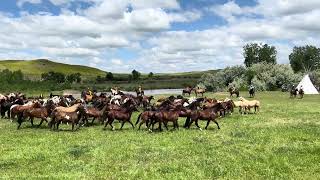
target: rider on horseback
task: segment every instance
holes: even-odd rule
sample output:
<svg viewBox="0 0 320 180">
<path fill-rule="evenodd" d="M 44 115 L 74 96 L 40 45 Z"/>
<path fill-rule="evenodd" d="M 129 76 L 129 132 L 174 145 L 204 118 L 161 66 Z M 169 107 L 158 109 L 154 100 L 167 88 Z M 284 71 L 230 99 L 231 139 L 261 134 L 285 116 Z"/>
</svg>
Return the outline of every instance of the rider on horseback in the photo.
<svg viewBox="0 0 320 180">
<path fill-rule="evenodd" d="M 92 92 L 88 86 L 86 93 L 88 95 L 92 96 Z"/>
</svg>

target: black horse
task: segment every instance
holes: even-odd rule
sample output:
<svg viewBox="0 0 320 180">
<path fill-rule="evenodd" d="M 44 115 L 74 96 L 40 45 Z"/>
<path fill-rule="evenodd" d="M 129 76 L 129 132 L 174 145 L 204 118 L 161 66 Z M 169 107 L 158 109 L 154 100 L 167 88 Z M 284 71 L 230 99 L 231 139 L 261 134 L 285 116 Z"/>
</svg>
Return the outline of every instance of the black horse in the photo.
<svg viewBox="0 0 320 180">
<path fill-rule="evenodd" d="M 304 95 L 304 92 L 302 88 L 299 90 L 300 99 L 301 98 L 302 99 Z"/>
<path fill-rule="evenodd" d="M 250 87 L 249 89 L 249 93 L 250 99 L 252 96 L 252 99 L 255 95 L 255 88 L 254 87 Z"/>
<path fill-rule="evenodd" d="M 298 89 L 296 88 L 292 88 L 290 91 L 290 98 L 296 98 L 296 97 L 298 93 Z"/>
</svg>

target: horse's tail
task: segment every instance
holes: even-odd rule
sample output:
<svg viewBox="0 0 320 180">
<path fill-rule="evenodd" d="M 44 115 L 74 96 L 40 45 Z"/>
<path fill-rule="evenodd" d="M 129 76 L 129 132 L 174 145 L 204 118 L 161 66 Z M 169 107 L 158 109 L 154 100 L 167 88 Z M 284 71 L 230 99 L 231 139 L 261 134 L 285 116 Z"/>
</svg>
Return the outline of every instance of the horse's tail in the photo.
<svg viewBox="0 0 320 180">
<path fill-rule="evenodd" d="M 140 113 L 135 124 L 136 125 L 139 123 L 142 113 Z"/>
</svg>

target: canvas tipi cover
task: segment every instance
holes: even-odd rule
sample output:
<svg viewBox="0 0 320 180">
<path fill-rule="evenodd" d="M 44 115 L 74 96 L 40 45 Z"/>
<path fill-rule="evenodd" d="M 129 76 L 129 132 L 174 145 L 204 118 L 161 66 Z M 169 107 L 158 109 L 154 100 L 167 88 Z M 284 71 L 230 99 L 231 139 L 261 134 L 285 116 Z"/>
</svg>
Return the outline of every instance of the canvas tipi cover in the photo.
<svg viewBox="0 0 320 180">
<path fill-rule="evenodd" d="M 300 91 L 300 87 L 302 86 L 302 90 L 303 88 L 305 94 L 319 94 L 317 90 L 314 86 L 309 77 L 309 75 L 305 75 L 303 79 L 300 82 L 297 87 Z"/>
</svg>

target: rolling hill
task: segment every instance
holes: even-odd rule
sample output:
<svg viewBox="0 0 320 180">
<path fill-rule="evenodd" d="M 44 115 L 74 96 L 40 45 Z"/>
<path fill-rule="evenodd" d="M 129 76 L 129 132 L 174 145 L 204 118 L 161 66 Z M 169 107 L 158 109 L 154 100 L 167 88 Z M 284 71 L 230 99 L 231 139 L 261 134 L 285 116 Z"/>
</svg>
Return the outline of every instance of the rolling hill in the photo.
<svg viewBox="0 0 320 180">
<path fill-rule="evenodd" d="M 59 63 L 44 59 L 38 59 L 36 60 L 6 60 L 0 61 L 0 70 L 8 69 L 12 71 L 21 70 L 28 78 L 33 79 L 40 79 L 42 73 L 53 71 L 62 73 L 67 74 L 77 73 L 81 73 L 83 78 L 86 79 L 91 79 L 95 78 L 99 75 L 104 76 L 105 72 L 101 70 L 94 68 L 85 66 L 77 65 L 72 65 L 61 63 Z"/>
</svg>

